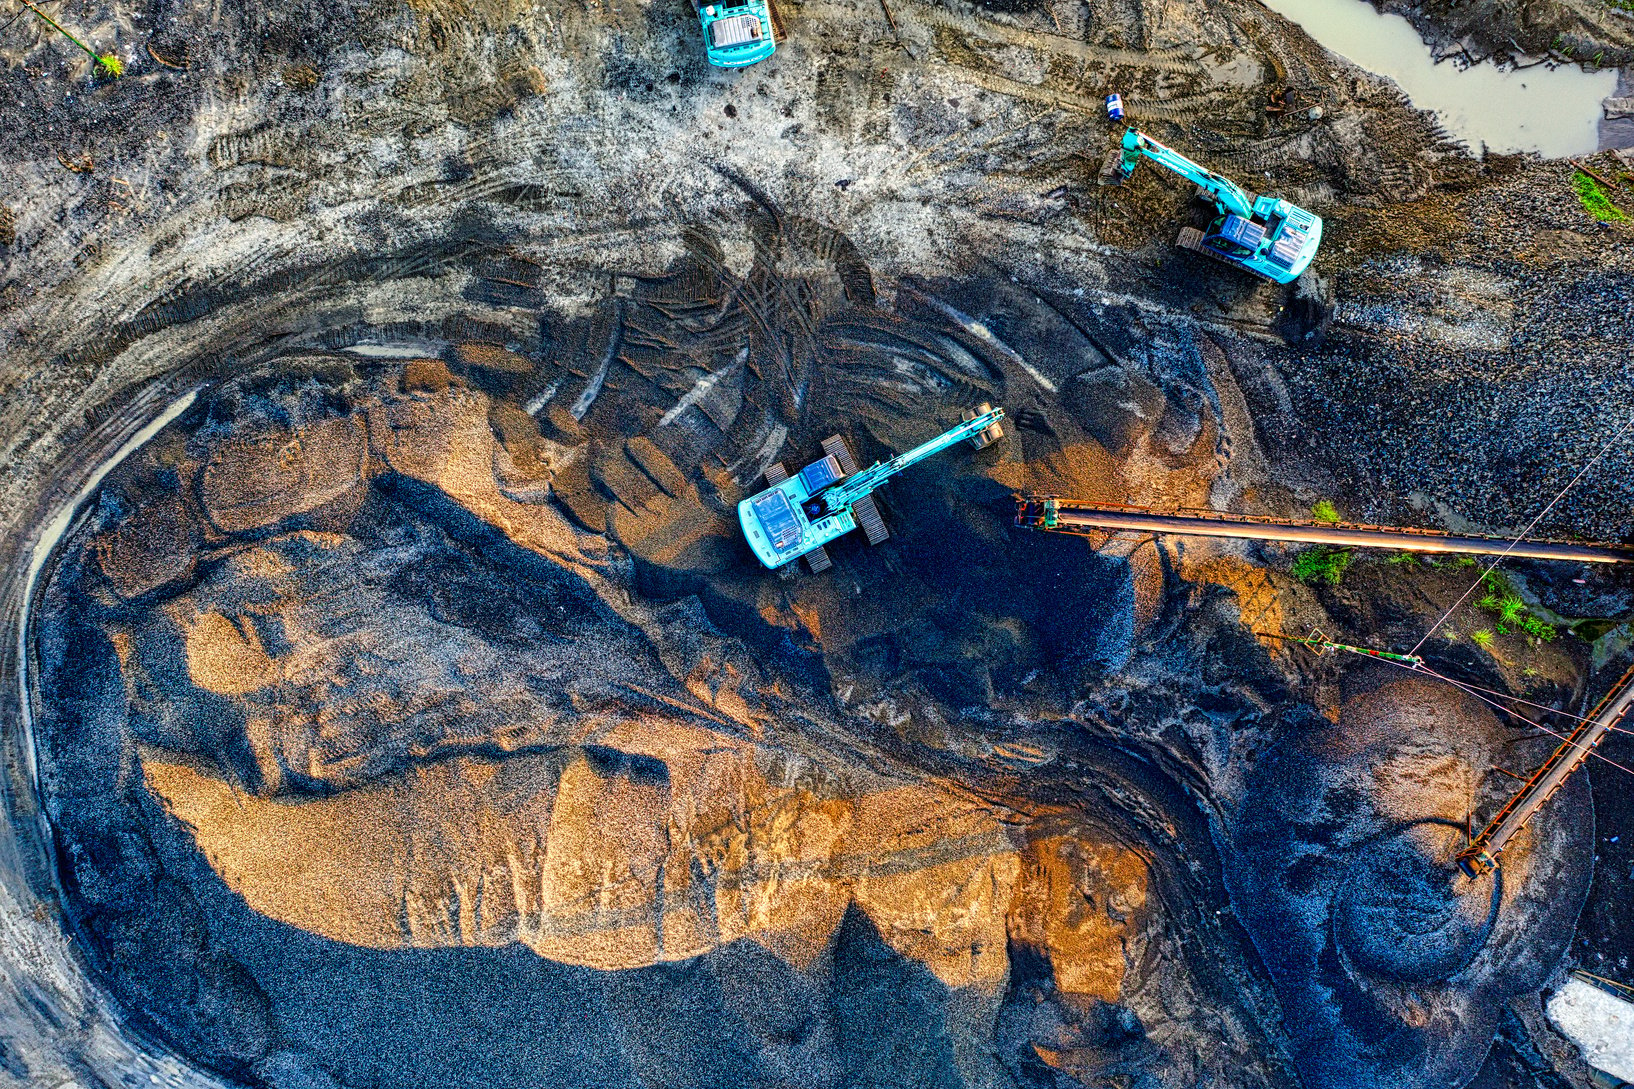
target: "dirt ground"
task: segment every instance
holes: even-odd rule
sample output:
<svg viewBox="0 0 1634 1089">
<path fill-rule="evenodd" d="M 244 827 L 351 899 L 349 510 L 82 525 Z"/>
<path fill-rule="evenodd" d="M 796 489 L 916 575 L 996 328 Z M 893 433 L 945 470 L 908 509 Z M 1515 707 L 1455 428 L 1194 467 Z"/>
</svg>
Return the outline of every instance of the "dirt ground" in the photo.
<svg viewBox="0 0 1634 1089">
<path fill-rule="evenodd" d="M 86 3 L 60 14 L 128 64 L 112 83 L 28 19 L 0 37 L 0 178 L 0 593 L 8 815 L 0 857 L 0 1083 L 348 1088 L 431 1085 L 1562 1086 L 1588 1072 L 1542 1017 L 1542 996 L 1573 965 L 1634 984 L 1634 829 L 1616 769 L 1589 768 L 1478 883 L 1452 877 L 1449 854 L 1553 740 L 1451 689 L 1279 642 L 1317 627 L 1358 644 L 1422 651 L 1450 676 L 1576 712 L 1626 667 L 1634 584 L 1618 574 L 1506 563 L 1505 576 L 1556 639 L 1497 632 L 1463 565 L 1358 555 L 1337 585 L 1301 582 L 1288 549 L 1203 541 L 1083 540 L 1011 527 L 1013 492 L 1299 516 L 1328 499 L 1349 519 L 1503 531 L 1525 527 L 1626 420 L 1634 281 L 1628 229 L 1588 218 L 1559 162 L 1467 154 L 1399 96 L 1254 3 L 1127 0 L 979 5 L 870 0 L 782 3 L 777 57 L 741 74 L 709 68 L 686 5 Z M 1099 185 L 1109 90 L 1157 137 L 1327 218 L 1317 306 L 1171 248 L 1190 189 L 1145 167 L 1124 187 Z M 1006 439 L 923 463 L 880 493 L 889 542 L 840 541 L 825 575 L 766 573 L 743 545 L 734 510 L 775 460 L 797 468 L 839 433 L 864 464 L 935 435 L 980 401 L 1007 409 Z M 1413 10 L 1427 32 L 1485 48 L 1629 50 L 1628 19 L 1590 1 Z M 1617 540 L 1634 534 L 1629 438 L 1548 511 L 1537 532 Z"/>
</svg>

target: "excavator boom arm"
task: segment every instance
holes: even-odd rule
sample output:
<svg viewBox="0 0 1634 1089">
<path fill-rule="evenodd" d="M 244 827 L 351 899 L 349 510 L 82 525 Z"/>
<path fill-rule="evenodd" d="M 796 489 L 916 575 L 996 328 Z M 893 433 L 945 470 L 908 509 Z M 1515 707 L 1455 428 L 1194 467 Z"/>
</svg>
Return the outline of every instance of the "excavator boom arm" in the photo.
<svg viewBox="0 0 1634 1089">
<path fill-rule="evenodd" d="M 918 462 L 960 442 L 971 439 L 1004 418 L 1003 408 L 995 408 L 959 425 L 920 445 L 885 462 L 879 462 L 839 482 L 825 498 L 830 509 L 841 510 L 865 497 L 891 477 Z"/>
<path fill-rule="evenodd" d="M 1144 156 L 1195 183 L 1206 192 L 1222 211 L 1246 218 L 1252 217 L 1254 200 L 1247 192 L 1230 180 L 1201 166 L 1183 155 L 1131 128 L 1125 131 L 1122 143 L 1122 173 L 1126 177 L 1132 172 L 1140 157 Z"/>
</svg>

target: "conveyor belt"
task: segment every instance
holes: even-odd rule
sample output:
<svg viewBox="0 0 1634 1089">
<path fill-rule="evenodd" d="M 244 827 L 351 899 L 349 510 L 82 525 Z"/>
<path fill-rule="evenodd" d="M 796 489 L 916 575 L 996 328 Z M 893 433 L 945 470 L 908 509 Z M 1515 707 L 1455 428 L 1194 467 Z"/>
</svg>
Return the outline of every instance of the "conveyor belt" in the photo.
<svg viewBox="0 0 1634 1089">
<path fill-rule="evenodd" d="M 1498 866 L 1497 857 L 1512 837 L 1519 832 L 1575 771 L 1586 761 L 1603 738 L 1626 717 L 1634 702 L 1634 667 L 1630 667 L 1590 714 L 1570 733 L 1518 792 L 1456 858 L 1457 864 L 1472 879 Z"/>
<path fill-rule="evenodd" d="M 1085 502 L 1046 496 L 1017 496 L 1016 525 L 1073 533 L 1101 530 L 1244 538 L 1353 547 L 1381 548 L 1415 552 L 1502 555 L 1521 558 L 1599 563 L 1634 563 L 1634 548 L 1610 543 L 1524 540 L 1422 529 L 1347 523 L 1322 523 L 1200 511 L 1159 512 L 1139 507 Z"/>
</svg>

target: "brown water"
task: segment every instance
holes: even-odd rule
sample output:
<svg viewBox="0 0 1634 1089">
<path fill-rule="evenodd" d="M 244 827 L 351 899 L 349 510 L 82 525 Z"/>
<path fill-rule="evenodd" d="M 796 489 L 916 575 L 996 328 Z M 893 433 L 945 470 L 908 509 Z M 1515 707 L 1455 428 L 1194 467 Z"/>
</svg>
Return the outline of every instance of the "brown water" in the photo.
<svg viewBox="0 0 1634 1089">
<path fill-rule="evenodd" d="M 1506 69 L 1489 62 L 1462 67 L 1452 62 L 1437 63 L 1431 50 L 1404 16 L 1381 13 L 1364 0 L 1265 0 L 1266 6 L 1296 23 L 1327 49 L 1398 84 L 1417 107 L 1433 111 L 1448 130 L 1478 152 L 1483 147 L 1501 153 L 1532 151 L 1551 157 L 1586 154 L 1605 146 L 1601 140 L 1602 101 L 1617 92 L 1618 74 L 1614 69 L 1592 72 L 1567 67 Z"/>
</svg>

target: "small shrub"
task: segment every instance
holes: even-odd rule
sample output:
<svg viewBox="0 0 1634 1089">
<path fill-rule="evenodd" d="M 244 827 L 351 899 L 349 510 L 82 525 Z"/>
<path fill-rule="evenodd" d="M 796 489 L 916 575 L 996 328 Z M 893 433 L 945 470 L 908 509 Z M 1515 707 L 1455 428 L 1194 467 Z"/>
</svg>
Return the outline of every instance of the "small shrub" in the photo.
<svg viewBox="0 0 1634 1089">
<path fill-rule="evenodd" d="M 1485 595 L 1477 601 L 1477 606 L 1493 615 L 1496 634 L 1508 635 L 1518 630 L 1536 643 L 1550 642 L 1558 635 L 1555 625 L 1540 617 L 1533 615 L 1520 594 L 1505 577 L 1493 570 L 1483 575 L 1482 584 L 1486 591 Z"/>
<path fill-rule="evenodd" d="M 1393 554 L 1387 558 L 1386 562 L 1393 565 L 1406 565 L 1415 563 L 1417 558 L 1414 554 L 1407 552 L 1399 552 Z"/>
<path fill-rule="evenodd" d="M 1320 548 L 1305 550 L 1296 557 L 1292 566 L 1292 575 L 1309 584 L 1325 583 L 1331 586 L 1339 585 L 1352 559 L 1352 554 L 1349 550 Z"/>
<path fill-rule="evenodd" d="M 1590 216 L 1601 222 L 1611 223 L 1628 222 L 1629 217 L 1613 204 L 1603 188 L 1592 178 L 1578 170 L 1572 175 L 1571 184 L 1578 197 L 1583 208 Z"/>
<path fill-rule="evenodd" d="M 1479 629 L 1469 634 L 1472 641 L 1483 649 L 1490 649 L 1494 638 L 1494 634 L 1491 630 L 1485 629 Z"/>
<path fill-rule="evenodd" d="M 1335 505 L 1330 500 L 1320 500 L 1311 507 L 1312 516 L 1316 521 L 1326 523 L 1337 523 L 1341 521 L 1340 515 Z"/>
</svg>

